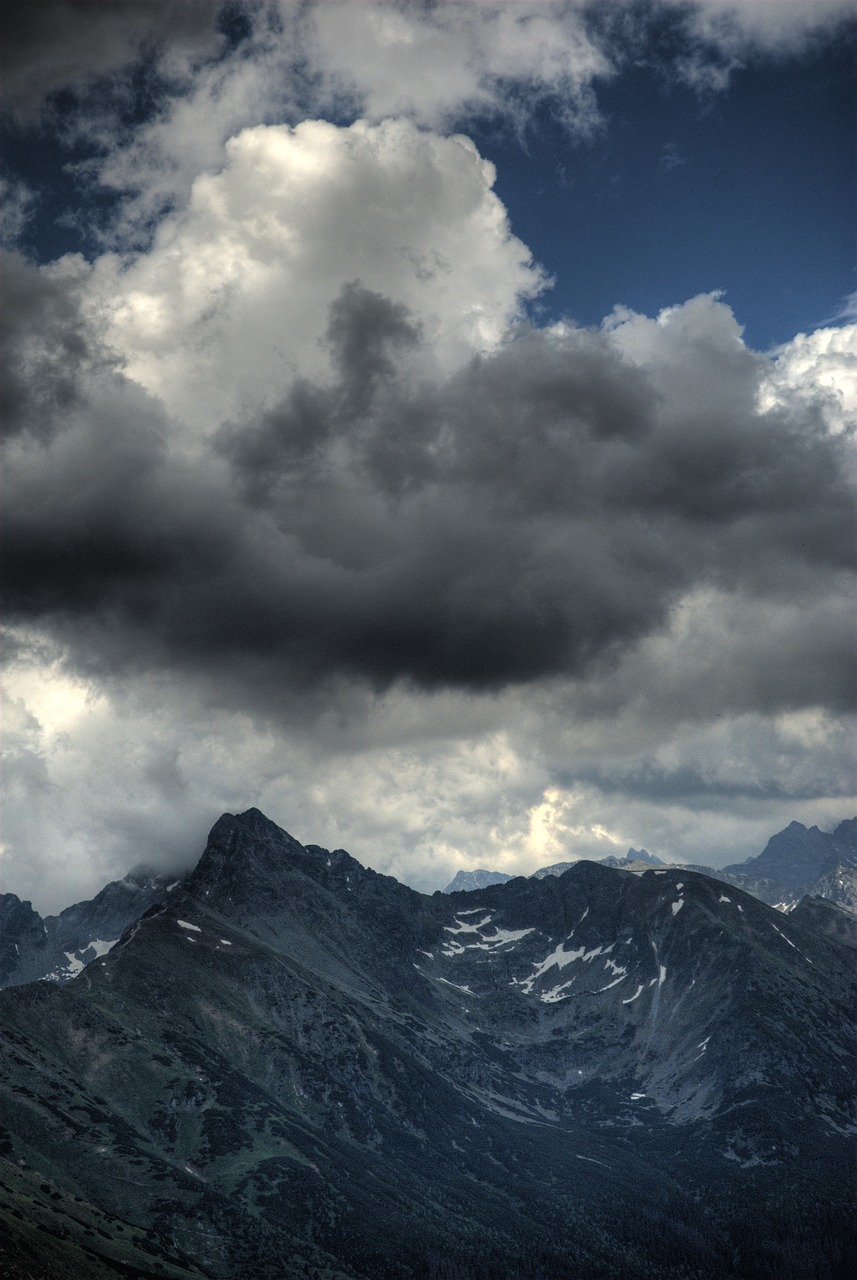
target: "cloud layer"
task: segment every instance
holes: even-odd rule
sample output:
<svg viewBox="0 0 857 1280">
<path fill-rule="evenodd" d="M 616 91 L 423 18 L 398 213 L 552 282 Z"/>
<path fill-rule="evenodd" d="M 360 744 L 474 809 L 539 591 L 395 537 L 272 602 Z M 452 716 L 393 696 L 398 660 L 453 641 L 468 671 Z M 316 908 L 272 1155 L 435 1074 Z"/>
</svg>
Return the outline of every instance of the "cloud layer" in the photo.
<svg viewBox="0 0 857 1280">
<path fill-rule="evenodd" d="M 82 95 L 146 51 L 163 97 L 102 152 L 100 177 L 131 194 L 113 213 L 113 250 L 39 266 L 12 252 L 5 256 L 0 346 L 9 707 L 4 869 L 8 886 L 53 910 L 141 860 L 184 865 L 199 852 L 200 831 L 224 809 L 259 804 L 303 839 L 346 844 L 363 860 L 428 889 L 476 862 L 513 870 L 644 845 L 663 855 L 724 862 L 752 853 L 791 816 L 827 825 L 853 810 L 848 742 L 853 710 L 854 325 L 840 324 L 799 337 L 771 357 L 748 349 L 733 311 L 715 294 L 701 294 L 649 318 L 619 306 L 596 328 L 535 322 L 531 305 L 550 284 L 508 222 L 491 166 L 464 135 L 438 132 L 466 110 L 514 113 L 561 98 L 572 130 L 593 126 L 592 86 L 621 64 L 622 47 L 578 5 L 367 5 L 356 29 L 351 5 L 252 6 L 243 27 L 216 33 L 217 5 L 85 6 L 65 63 L 58 56 L 72 7 L 56 3 L 36 56 L 32 24 L 20 27 L 14 57 L 35 71 L 9 89 L 16 111 L 33 115 L 69 78 Z M 785 27 L 715 3 L 677 11 L 695 37 L 685 48 L 713 68 L 762 41 L 786 49 Z M 350 102 L 366 115 L 349 123 L 300 116 L 306 103 Z M 95 136 L 111 113 L 103 104 L 77 123 Z M 795 6 L 790 33 L 810 19 Z"/>
</svg>

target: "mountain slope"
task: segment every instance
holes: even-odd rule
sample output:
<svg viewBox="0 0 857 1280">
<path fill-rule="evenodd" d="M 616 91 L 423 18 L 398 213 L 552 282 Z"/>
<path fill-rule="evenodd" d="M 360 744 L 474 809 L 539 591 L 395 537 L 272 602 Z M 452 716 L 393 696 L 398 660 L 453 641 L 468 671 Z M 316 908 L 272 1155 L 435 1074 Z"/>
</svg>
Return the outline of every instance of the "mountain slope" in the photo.
<svg viewBox="0 0 857 1280">
<path fill-rule="evenodd" d="M 505 873 L 483 869 L 459 870 L 453 879 L 442 891 L 448 893 L 477 890 L 495 884 L 505 883 L 514 877 Z"/>
<path fill-rule="evenodd" d="M 816 827 L 807 828 L 799 822 L 793 822 L 782 831 L 771 837 L 762 853 L 756 857 L 722 868 L 725 872 L 776 881 L 792 889 L 806 889 L 821 877 L 839 865 L 857 867 L 857 818 L 843 821 L 832 833 L 822 832 Z"/>
<path fill-rule="evenodd" d="M 64 987 L 43 983 L 0 994 L 0 1156 L 2 1248 L 51 1275 L 158 1274 L 280 1280 L 293 1276 L 553 1280 L 621 1276 L 828 1279 L 841 1276 L 853 1239 L 851 1215 L 857 991 L 852 951 L 705 877 L 662 869 L 634 876 L 586 862 L 545 880 L 519 879 L 469 893 L 427 897 L 363 868 L 345 852 L 303 846 L 253 810 L 218 821 L 196 871 L 105 955 Z"/>
<path fill-rule="evenodd" d="M 85 965 L 107 952 L 142 914 L 178 885 L 179 879 L 138 868 L 119 881 L 109 883 L 92 899 L 72 905 L 56 916 L 41 917 L 28 902 L 23 902 L 13 894 L 0 895 L 0 989 L 42 979 L 64 982 L 78 974 Z"/>
</svg>

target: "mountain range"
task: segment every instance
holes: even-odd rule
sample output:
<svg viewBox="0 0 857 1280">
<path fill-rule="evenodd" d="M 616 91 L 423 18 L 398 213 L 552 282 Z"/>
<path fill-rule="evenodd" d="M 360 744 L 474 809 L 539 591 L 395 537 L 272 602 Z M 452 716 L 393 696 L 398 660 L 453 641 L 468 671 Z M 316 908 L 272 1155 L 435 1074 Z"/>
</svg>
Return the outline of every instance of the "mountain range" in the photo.
<svg viewBox="0 0 857 1280">
<path fill-rule="evenodd" d="M 801 910 L 786 916 L 744 892 L 695 872 L 653 866 L 636 875 L 585 861 L 556 876 L 521 878 L 465 893 L 423 895 L 361 866 L 347 852 L 302 845 L 256 810 L 220 818 L 194 871 L 146 910 L 111 949 L 69 980 L 15 985 L 0 994 L 0 1259 L 10 1280 L 182 1277 L 199 1280 L 610 1280 L 614 1277 L 696 1280 L 846 1280 L 854 1257 L 857 995 L 854 946 Z M 822 914 L 848 912 L 819 898 Z"/>
<path fill-rule="evenodd" d="M 857 893 L 850 886 L 857 871 L 857 822 L 856 818 L 843 821 L 832 834 L 794 822 L 771 838 L 760 855 L 718 869 L 696 864 L 671 864 L 701 873 L 743 889 L 771 905 L 790 911 L 806 895 L 826 897 L 839 902 L 850 910 L 857 908 Z M 513 877 L 492 870 L 480 869 L 472 871 L 461 870 L 443 892 L 469 890 L 507 881 Z M 601 864 L 625 870 L 642 871 L 648 866 L 665 865 L 660 859 L 646 851 L 631 848 L 625 857 L 610 856 L 597 860 Z M 571 861 L 563 861 L 537 870 L 531 874 L 536 878 L 562 874 L 575 864 Z"/>
<path fill-rule="evenodd" d="M 460 870 L 449 884 L 443 889 L 444 893 L 467 891 L 486 887 L 493 884 L 505 883 L 515 877 L 505 873 L 483 869 Z M 660 859 L 644 850 L 636 850 L 632 848 L 625 857 L 621 858 L 611 855 L 597 860 L 601 865 L 626 869 L 643 869 L 647 866 L 664 865 Z M 571 861 L 565 861 L 538 869 L 532 874 L 536 879 L 549 875 L 559 875 L 575 864 Z"/>
<path fill-rule="evenodd" d="M 62 982 L 71 979 L 93 960 L 109 951 L 128 927 L 136 923 L 145 911 L 179 884 L 180 878 L 160 874 L 139 866 L 120 881 L 111 882 L 92 899 L 72 905 L 55 916 L 41 917 L 29 903 L 12 894 L 0 894 L 0 989 L 44 978 Z"/>
</svg>

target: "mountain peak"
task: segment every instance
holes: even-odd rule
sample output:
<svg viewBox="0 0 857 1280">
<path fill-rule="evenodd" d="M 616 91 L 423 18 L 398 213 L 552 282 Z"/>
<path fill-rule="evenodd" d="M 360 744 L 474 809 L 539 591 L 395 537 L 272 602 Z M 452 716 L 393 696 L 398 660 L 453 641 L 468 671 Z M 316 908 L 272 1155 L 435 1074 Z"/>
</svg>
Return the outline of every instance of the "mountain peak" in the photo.
<svg viewBox="0 0 857 1280">
<path fill-rule="evenodd" d="M 257 889 L 263 892 L 293 858 L 306 858 L 307 852 L 301 844 L 255 807 L 238 814 L 224 813 L 211 828 L 205 850 L 197 866 L 188 879 L 187 888 L 190 893 L 209 897 L 216 890 L 225 894 L 230 899 L 237 893 L 243 898 Z"/>
<path fill-rule="evenodd" d="M 723 868 L 725 872 L 742 874 L 778 882 L 789 889 L 811 884 L 839 864 L 857 865 L 857 821 L 846 820 L 832 833 L 823 832 L 815 825 L 809 828 L 797 821 L 792 821 L 787 827 L 770 838 L 761 854 L 742 863 L 731 864 Z"/>
</svg>

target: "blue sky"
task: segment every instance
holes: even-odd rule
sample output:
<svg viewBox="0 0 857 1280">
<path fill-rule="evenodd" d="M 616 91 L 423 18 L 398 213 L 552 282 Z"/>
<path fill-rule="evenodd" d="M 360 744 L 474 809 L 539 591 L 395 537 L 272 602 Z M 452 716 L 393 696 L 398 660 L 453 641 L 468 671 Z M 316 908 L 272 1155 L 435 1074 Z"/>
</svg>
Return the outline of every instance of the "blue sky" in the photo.
<svg viewBox="0 0 857 1280">
<path fill-rule="evenodd" d="M 464 112 L 455 122 L 497 166 L 497 189 L 516 231 L 555 280 L 539 303 L 541 318 L 567 316 L 582 324 L 598 323 L 617 302 L 650 314 L 700 292 L 720 290 L 743 322 L 747 342 L 763 351 L 839 316 L 855 289 L 857 182 L 857 73 L 854 26 L 842 28 L 835 39 L 815 39 L 790 50 L 763 52 L 736 65 L 720 92 L 676 77 L 668 56 L 681 41 L 679 20 L 670 10 L 645 33 L 615 44 L 619 71 L 593 81 L 599 120 L 583 135 L 562 118 L 562 105 L 554 97 L 536 105 L 523 122 L 495 110 L 487 117 Z M 41 262 L 78 250 L 91 257 L 99 248 L 92 224 L 101 225 L 114 207 L 117 194 L 91 181 L 91 165 L 100 148 L 56 123 L 5 116 L 1 149 L 7 178 L 20 178 L 38 196 L 19 242 Z M 162 103 L 139 68 L 135 93 L 130 72 L 109 90 L 122 98 L 122 128 L 156 114 Z M 57 89 L 53 102 L 61 120 L 79 109 L 73 87 Z M 232 27 L 234 45 L 248 28 L 236 15 L 220 14 L 221 27 Z M 348 123 L 355 115 L 333 111 L 330 117 Z"/>
<path fill-rule="evenodd" d="M 666 860 L 722 865 L 752 855 L 793 818 L 828 830 L 854 813 L 853 533 L 857 344 L 855 317 L 855 18 L 851 0 L 472 1 L 137 0 L 5 6 L 0 225 L 5 306 L 1 332 L 7 799 L 0 864 L 3 887 L 55 911 L 143 861 L 167 869 L 191 865 L 218 814 L 258 806 L 302 840 L 347 848 L 363 862 L 429 891 L 477 864 L 509 872 L 644 847 Z"/>
<path fill-rule="evenodd" d="M 726 92 L 700 95 L 691 85 L 672 83 L 656 65 L 632 67 L 597 90 L 604 123 L 589 139 L 570 138 L 548 109 L 541 112 L 522 139 L 474 132 L 476 143 L 498 166 L 497 190 L 508 207 L 516 233 L 532 246 L 557 283 L 544 301 L 551 315 L 567 314 L 583 324 L 598 323 L 617 301 L 649 314 L 700 292 L 721 289 L 744 325 L 747 342 L 765 350 L 836 316 L 855 289 L 855 216 L 857 212 L 857 70 L 853 43 L 825 45 L 788 58 L 765 59 L 735 71 Z"/>
</svg>

